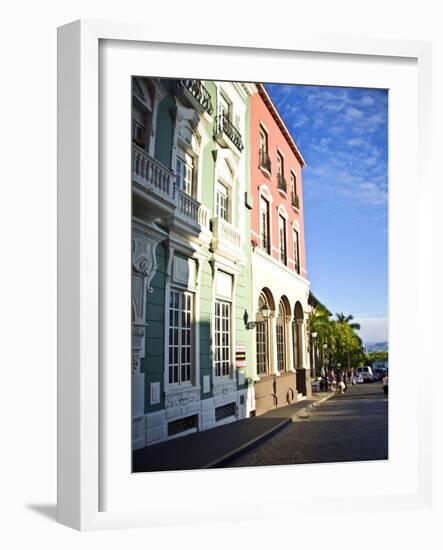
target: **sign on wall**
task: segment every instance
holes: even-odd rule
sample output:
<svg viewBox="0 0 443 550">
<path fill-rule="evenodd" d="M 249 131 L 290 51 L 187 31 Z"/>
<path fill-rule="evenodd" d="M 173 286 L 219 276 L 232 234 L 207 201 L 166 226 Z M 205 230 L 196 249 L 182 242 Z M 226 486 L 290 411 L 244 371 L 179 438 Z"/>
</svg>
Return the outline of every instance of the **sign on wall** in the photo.
<svg viewBox="0 0 443 550">
<path fill-rule="evenodd" d="M 246 366 L 246 348 L 245 344 L 241 343 L 237 343 L 235 347 L 235 364 L 236 368 L 245 368 Z"/>
</svg>

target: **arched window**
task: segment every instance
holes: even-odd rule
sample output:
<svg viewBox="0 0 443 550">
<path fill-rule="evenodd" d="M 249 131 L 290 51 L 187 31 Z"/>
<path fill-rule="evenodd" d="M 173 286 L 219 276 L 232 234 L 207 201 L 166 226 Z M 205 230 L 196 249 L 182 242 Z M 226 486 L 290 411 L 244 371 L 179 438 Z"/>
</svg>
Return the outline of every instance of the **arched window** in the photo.
<svg viewBox="0 0 443 550">
<path fill-rule="evenodd" d="M 268 374 L 270 370 L 269 351 L 269 342 L 270 326 L 269 322 L 274 310 L 274 304 L 272 296 L 268 290 L 264 288 L 259 297 L 257 314 L 256 315 L 256 351 L 257 373 L 260 376 Z"/>
<path fill-rule="evenodd" d="M 288 316 L 286 304 L 284 298 L 279 302 L 278 315 L 276 321 L 276 334 L 277 356 L 277 367 L 279 372 L 284 372 L 288 370 L 287 353 L 287 324 L 288 324 L 287 320 Z"/>
<path fill-rule="evenodd" d="M 197 198 L 198 178 L 198 163 L 200 148 L 200 137 L 195 131 L 191 123 L 188 120 L 184 120 L 179 123 L 176 134 L 176 155 L 175 164 L 176 176 L 175 187 L 187 195 Z"/>
<path fill-rule="evenodd" d="M 295 306 L 294 312 L 293 329 L 293 342 L 294 348 L 293 352 L 294 364 L 294 369 L 299 369 L 303 367 L 302 355 L 303 351 L 303 344 L 302 340 L 303 328 L 303 322 L 304 316 L 303 309 L 299 301 Z"/>
</svg>

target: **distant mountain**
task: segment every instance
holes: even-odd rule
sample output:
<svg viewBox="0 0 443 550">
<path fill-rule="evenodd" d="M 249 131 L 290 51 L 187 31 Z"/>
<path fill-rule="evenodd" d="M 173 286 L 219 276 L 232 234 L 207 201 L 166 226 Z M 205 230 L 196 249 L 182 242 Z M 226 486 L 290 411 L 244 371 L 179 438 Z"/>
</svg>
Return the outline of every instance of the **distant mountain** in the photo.
<svg viewBox="0 0 443 550">
<path fill-rule="evenodd" d="M 388 351 L 388 343 L 386 340 L 385 342 L 369 343 L 365 343 L 367 352 L 373 352 Z"/>
</svg>

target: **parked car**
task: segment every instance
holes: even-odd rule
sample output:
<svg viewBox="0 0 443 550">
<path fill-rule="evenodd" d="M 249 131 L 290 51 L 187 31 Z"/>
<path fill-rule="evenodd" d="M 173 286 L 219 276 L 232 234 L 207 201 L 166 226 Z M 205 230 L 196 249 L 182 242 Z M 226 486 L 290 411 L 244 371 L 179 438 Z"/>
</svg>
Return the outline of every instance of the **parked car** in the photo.
<svg viewBox="0 0 443 550">
<path fill-rule="evenodd" d="M 354 378 L 355 379 L 355 383 L 357 384 L 362 383 L 364 382 L 363 377 L 361 374 L 356 374 Z"/>
<path fill-rule="evenodd" d="M 374 380 L 379 381 L 381 381 L 386 373 L 387 373 L 387 369 L 383 368 L 377 368 L 377 367 L 373 369 L 374 376 Z"/>
<path fill-rule="evenodd" d="M 364 382 L 373 382 L 374 380 L 374 374 L 371 367 L 369 366 L 365 366 L 361 367 L 357 367 L 356 372 L 357 375 L 361 375 L 363 379 Z"/>
</svg>

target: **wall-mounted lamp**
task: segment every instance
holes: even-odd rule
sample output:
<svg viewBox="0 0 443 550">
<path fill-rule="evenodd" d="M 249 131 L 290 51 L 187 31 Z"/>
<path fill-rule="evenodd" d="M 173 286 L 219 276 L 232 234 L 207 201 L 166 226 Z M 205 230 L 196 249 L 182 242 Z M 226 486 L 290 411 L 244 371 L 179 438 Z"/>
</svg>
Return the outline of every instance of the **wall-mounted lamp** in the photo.
<svg viewBox="0 0 443 550">
<path fill-rule="evenodd" d="M 271 310 L 267 304 L 262 304 L 264 305 L 260 308 L 260 312 L 264 320 L 266 321 L 270 318 L 271 314 Z M 248 330 L 251 330 L 256 328 L 257 322 L 248 322 L 247 319 L 247 313 L 245 313 L 246 318 L 245 319 L 245 325 Z"/>
<path fill-rule="evenodd" d="M 264 319 L 267 320 L 269 319 L 271 314 L 271 310 L 267 304 L 266 303 L 261 307 L 260 311 Z"/>
</svg>

